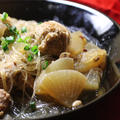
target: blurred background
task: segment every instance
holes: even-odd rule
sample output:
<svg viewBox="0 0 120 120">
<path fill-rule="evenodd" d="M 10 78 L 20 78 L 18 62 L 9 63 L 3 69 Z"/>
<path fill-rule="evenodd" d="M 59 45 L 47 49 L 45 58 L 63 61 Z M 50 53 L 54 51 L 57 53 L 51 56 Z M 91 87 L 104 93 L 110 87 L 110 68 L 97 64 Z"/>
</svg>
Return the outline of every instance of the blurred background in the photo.
<svg viewBox="0 0 120 120">
<path fill-rule="evenodd" d="M 70 0 L 68 1 L 72 1 L 84 4 L 91 7 L 96 9 L 102 12 L 107 15 L 113 19 L 118 23 L 120 24 L 120 0 Z"/>
</svg>

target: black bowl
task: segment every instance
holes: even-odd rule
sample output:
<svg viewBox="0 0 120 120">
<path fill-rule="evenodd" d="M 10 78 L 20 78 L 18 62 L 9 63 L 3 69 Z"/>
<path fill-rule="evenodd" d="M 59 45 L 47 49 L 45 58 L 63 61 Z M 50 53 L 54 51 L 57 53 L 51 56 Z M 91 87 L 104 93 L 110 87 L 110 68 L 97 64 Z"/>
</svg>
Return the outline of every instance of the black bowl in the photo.
<svg viewBox="0 0 120 120">
<path fill-rule="evenodd" d="M 102 85 L 105 87 L 106 91 L 102 96 L 96 98 L 89 101 L 83 106 L 75 110 L 72 110 L 63 114 L 60 114 L 47 117 L 41 119 L 70 119 L 77 119 L 78 116 L 84 117 L 88 115 L 89 114 L 90 115 L 92 109 L 95 109 L 95 103 L 100 103 L 100 102 L 105 96 L 110 95 L 114 88 L 116 88 L 119 83 L 120 77 L 119 69 L 120 67 L 120 53 L 119 55 L 120 47 L 120 32 L 119 25 L 114 21 L 108 17 L 98 11 L 86 6 L 79 4 L 71 2 L 66 1 L 46 0 L 0 0 L 0 14 L 4 11 L 8 12 L 11 17 L 14 17 L 20 19 L 30 20 L 34 20 L 42 22 L 48 20 L 54 20 L 58 21 L 67 26 L 70 30 L 74 31 L 75 30 L 80 30 L 84 33 L 88 40 L 98 44 L 98 46 L 107 50 L 108 54 L 108 62 L 104 77 L 102 81 Z"/>
</svg>

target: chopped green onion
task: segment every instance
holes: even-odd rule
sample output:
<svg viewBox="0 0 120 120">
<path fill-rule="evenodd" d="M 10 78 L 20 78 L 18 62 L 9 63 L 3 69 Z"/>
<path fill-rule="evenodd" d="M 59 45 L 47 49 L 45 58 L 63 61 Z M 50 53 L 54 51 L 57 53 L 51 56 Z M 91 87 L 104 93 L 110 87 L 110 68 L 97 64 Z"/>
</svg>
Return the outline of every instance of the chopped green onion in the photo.
<svg viewBox="0 0 120 120">
<path fill-rule="evenodd" d="M 10 26 L 9 24 L 5 24 L 10 32 L 11 33 L 13 34 L 11 35 L 19 35 L 19 31 L 17 30 L 16 26 Z"/>
<path fill-rule="evenodd" d="M 28 42 L 24 39 L 24 41 L 20 36 L 16 39 L 17 42 L 21 42 L 26 43 Z"/>
<path fill-rule="evenodd" d="M 9 27 L 10 32 L 16 35 L 20 34 L 19 33 L 19 32 L 16 27 L 17 26 L 11 26 L 13 27 Z"/>
<path fill-rule="evenodd" d="M 2 48 L 5 52 L 6 51 L 8 50 L 8 46 L 7 42 L 3 44 L 2 43 Z"/>
<path fill-rule="evenodd" d="M 32 37 L 27 36 L 27 38 L 26 36 L 24 40 L 27 42 L 30 42 L 31 38 Z"/>
<path fill-rule="evenodd" d="M 24 38 L 22 42 L 27 43 L 27 42 Z"/>
<path fill-rule="evenodd" d="M 19 31 L 17 29 L 15 32 L 16 35 L 19 35 Z"/>
<path fill-rule="evenodd" d="M 1 44 L 2 48 L 4 51 L 8 50 L 8 42 L 4 39 L 6 38 L 2 38 L 1 41 L 2 41 Z"/>
<path fill-rule="evenodd" d="M 34 102 L 30 102 L 30 107 L 32 111 L 35 111 L 36 109 L 36 103 L 33 101 Z"/>
<path fill-rule="evenodd" d="M 42 24 L 42 22 L 38 22 L 38 24 Z"/>
<path fill-rule="evenodd" d="M 16 39 L 12 36 L 8 36 L 10 37 L 6 37 L 5 39 L 8 44 L 13 43 L 15 40 Z"/>
<path fill-rule="evenodd" d="M 24 43 L 28 43 L 26 38 L 24 39 L 23 40 Z"/>
<path fill-rule="evenodd" d="M 27 28 L 26 27 L 22 27 L 21 29 L 21 33 L 23 33 L 27 32 Z"/>
<path fill-rule="evenodd" d="M 6 39 L 3 37 L 1 37 L 0 39 L 0 43 L 1 42 Z"/>
<path fill-rule="evenodd" d="M 17 30 L 16 26 L 12 26 L 10 29 L 11 32 L 13 32 Z"/>
<path fill-rule="evenodd" d="M 21 38 L 20 34 L 18 34 L 17 37 L 17 39 Z"/>
<path fill-rule="evenodd" d="M 42 64 L 42 68 L 43 70 L 47 68 L 48 66 L 48 61 L 47 60 Z"/>
<path fill-rule="evenodd" d="M 16 41 L 17 42 L 23 42 L 23 40 L 20 36 L 20 38 L 18 37 Z"/>
<path fill-rule="evenodd" d="M 25 46 L 24 49 L 25 50 L 30 50 L 30 45 L 29 44 Z"/>
<path fill-rule="evenodd" d="M 6 12 L 3 12 L 2 17 L 2 21 L 5 21 L 7 19 L 8 15 Z"/>
<path fill-rule="evenodd" d="M 33 60 L 33 56 L 30 54 L 29 53 L 27 60 L 30 62 Z"/>
<path fill-rule="evenodd" d="M 34 54 L 38 54 L 38 46 L 36 45 L 32 47 L 31 50 L 33 53 Z"/>
<path fill-rule="evenodd" d="M 5 24 L 6 26 L 6 28 L 7 26 L 10 31 L 10 25 L 9 24 Z"/>
</svg>

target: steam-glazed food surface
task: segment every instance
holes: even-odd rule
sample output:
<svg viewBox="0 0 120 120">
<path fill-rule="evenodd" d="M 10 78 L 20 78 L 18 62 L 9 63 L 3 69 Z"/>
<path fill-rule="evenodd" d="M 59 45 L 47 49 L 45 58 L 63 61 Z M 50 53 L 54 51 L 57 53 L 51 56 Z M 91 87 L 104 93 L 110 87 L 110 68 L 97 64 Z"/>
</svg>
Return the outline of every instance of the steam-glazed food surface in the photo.
<svg viewBox="0 0 120 120">
<path fill-rule="evenodd" d="M 93 43 L 87 41 L 87 39 L 81 31 L 76 31 L 72 32 L 64 25 L 59 23 L 55 21 L 47 21 L 40 23 L 33 21 L 18 20 L 9 16 L 5 11 L 3 14 L 0 14 L 0 77 L 0 88 L 5 90 L 0 90 L 0 114 L 2 116 L 4 112 L 11 117 L 18 119 L 22 118 L 31 118 L 33 113 L 35 117 L 38 114 L 42 116 L 48 114 L 51 110 L 51 114 L 56 114 L 60 112 L 75 109 L 85 104 L 84 99 L 83 93 L 86 92 L 85 96 L 89 97 L 91 92 L 95 93 L 95 97 L 100 96 L 95 92 L 102 89 L 104 94 L 105 89 L 100 87 L 101 81 L 106 64 L 106 58 L 107 54 L 106 50 L 100 48 Z M 15 110 L 18 110 L 17 115 Z M 46 112 L 42 114 L 43 110 Z M 18 98 L 19 95 L 22 98 Z"/>
</svg>

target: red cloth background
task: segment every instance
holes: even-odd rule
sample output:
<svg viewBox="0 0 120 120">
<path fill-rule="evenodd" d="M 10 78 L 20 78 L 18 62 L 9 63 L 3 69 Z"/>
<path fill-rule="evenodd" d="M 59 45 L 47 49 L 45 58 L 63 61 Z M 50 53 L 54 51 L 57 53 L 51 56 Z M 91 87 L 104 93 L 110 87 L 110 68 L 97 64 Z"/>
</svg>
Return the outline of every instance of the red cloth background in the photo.
<svg viewBox="0 0 120 120">
<path fill-rule="evenodd" d="M 104 13 L 113 19 L 118 23 L 120 24 L 120 0 L 70 0 L 68 1 L 72 1 L 84 4 L 91 7 L 96 9 Z"/>
<path fill-rule="evenodd" d="M 95 120 L 120 120 L 120 86 L 119 84 L 118 88 L 116 88 L 112 94 L 104 99 L 103 103 L 102 103 L 96 108 L 97 109 L 93 111 L 96 116 Z M 91 7 L 96 9 L 102 12 L 107 15 L 113 19 L 118 23 L 120 24 L 120 0 L 70 0 L 68 1 L 72 1 L 84 4 Z M 89 120 L 94 120 L 94 118 L 89 118 Z M 78 118 L 78 120 L 80 119 L 82 118 Z"/>
</svg>

